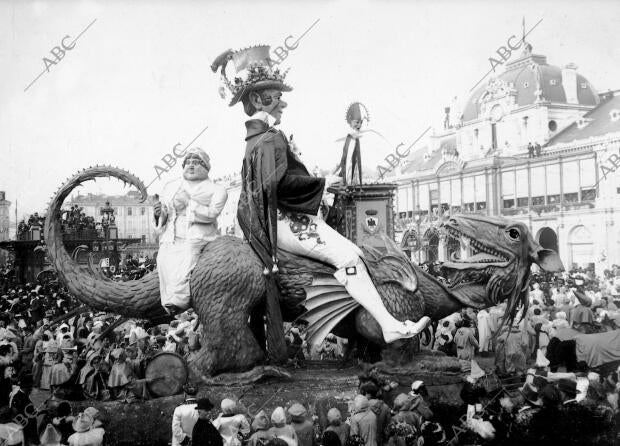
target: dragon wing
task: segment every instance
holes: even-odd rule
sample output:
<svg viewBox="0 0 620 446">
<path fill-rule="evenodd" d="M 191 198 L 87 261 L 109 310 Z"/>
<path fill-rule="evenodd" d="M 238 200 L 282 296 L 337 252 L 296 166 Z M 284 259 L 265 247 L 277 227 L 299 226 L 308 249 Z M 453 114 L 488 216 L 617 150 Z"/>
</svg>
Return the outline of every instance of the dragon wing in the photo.
<svg viewBox="0 0 620 446">
<path fill-rule="evenodd" d="M 312 345 L 320 345 L 328 334 L 348 315 L 360 306 L 348 293 L 343 285 L 339 282 L 331 275 L 321 274 L 317 274 L 310 285 L 305 287 L 306 295 L 306 299 L 304 305 L 307 311 L 298 318 L 307 322 L 308 326 L 306 334 L 306 342 Z"/>
</svg>

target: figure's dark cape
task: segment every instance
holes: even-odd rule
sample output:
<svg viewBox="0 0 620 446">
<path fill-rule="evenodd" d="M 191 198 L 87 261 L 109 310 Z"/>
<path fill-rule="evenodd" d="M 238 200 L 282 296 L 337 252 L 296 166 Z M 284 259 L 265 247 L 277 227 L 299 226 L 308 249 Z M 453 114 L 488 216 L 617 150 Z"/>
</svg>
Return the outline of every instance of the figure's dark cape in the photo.
<svg viewBox="0 0 620 446">
<path fill-rule="evenodd" d="M 267 125 L 264 121 L 254 119 L 246 122 L 247 133 L 245 155 L 242 168 L 242 185 L 237 214 L 240 227 L 255 253 L 259 256 L 267 274 L 267 312 L 268 324 L 272 327 L 281 326 L 282 318 L 279 307 L 279 292 L 275 277 L 277 261 L 277 210 L 312 214 L 316 214 L 320 205 L 325 183 L 325 179 L 311 176 L 301 161 L 291 152 L 285 134 Z M 267 334 L 270 353 L 274 358 L 287 355 L 283 336 L 276 336 L 275 329 L 269 329 Z"/>
</svg>

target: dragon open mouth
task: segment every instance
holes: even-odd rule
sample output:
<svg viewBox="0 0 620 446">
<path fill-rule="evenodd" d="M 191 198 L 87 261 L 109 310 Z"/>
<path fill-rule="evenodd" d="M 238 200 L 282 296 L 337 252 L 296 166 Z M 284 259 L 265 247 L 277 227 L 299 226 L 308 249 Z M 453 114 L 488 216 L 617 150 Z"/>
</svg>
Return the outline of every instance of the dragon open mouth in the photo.
<svg viewBox="0 0 620 446">
<path fill-rule="evenodd" d="M 484 286 L 494 274 L 498 268 L 505 268 L 510 262 L 508 255 L 493 247 L 487 245 L 458 229 L 453 227 L 448 224 L 444 224 L 441 229 L 448 239 L 457 240 L 460 245 L 460 253 L 453 252 L 449 259 L 443 262 L 440 269 L 440 273 L 449 288 L 466 285 L 480 285 Z"/>
<path fill-rule="evenodd" d="M 485 269 L 489 267 L 504 267 L 509 263 L 509 259 L 507 255 L 496 249 L 487 245 L 448 225 L 444 225 L 443 230 L 447 236 L 460 242 L 461 252 L 462 256 L 458 256 L 455 252 L 448 261 L 444 262 L 442 266 L 446 268 L 461 270 L 462 269 Z"/>
</svg>

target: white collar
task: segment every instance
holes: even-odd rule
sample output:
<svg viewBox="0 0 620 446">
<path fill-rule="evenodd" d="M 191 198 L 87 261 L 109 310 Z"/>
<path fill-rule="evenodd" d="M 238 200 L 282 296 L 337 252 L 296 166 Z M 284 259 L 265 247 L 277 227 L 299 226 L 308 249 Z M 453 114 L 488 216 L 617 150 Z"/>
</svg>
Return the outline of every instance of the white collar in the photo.
<svg viewBox="0 0 620 446">
<path fill-rule="evenodd" d="M 267 125 L 271 127 L 275 125 L 275 123 L 276 119 L 265 111 L 258 111 L 250 117 L 252 118 L 250 119 L 256 119 L 265 122 Z"/>
</svg>

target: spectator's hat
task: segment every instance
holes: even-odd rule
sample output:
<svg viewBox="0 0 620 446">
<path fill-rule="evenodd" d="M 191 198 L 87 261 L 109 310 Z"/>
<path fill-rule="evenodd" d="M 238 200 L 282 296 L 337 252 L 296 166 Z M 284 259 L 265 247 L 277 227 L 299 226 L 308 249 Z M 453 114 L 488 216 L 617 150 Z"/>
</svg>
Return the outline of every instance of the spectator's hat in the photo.
<svg viewBox="0 0 620 446">
<path fill-rule="evenodd" d="M 407 407 L 409 404 L 409 397 L 406 393 L 402 393 L 398 395 L 397 395 L 393 402 L 393 410 L 395 411 L 404 410 L 406 405 Z"/>
<path fill-rule="evenodd" d="M 61 439 L 62 437 L 60 433 L 54 428 L 52 424 L 47 424 L 46 428 L 40 438 L 41 446 L 53 446 L 60 445 Z"/>
<path fill-rule="evenodd" d="M 203 410 L 207 411 L 212 410 L 214 406 L 208 398 L 201 398 L 197 400 L 196 410 Z"/>
<path fill-rule="evenodd" d="M 257 413 L 252 422 L 252 428 L 254 431 L 265 430 L 269 429 L 270 425 L 269 419 L 265 411 L 263 410 L 262 410 Z"/>
<path fill-rule="evenodd" d="M 574 398 L 577 394 L 577 387 L 576 382 L 570 379 L 563 378 L 558 381 L 558 389 L 568 395 Z"/>
<path fill-rule="evenodd" d="M 542 404 L 538 391 L 532 386 L 528 383 L 525 383 L 523 387 L 519 390 L 525 399 L 527 401 L 532 404 L 537 406 L 541 406 Z"/>
<path fill-rule="evenodd" d="M 305 408 L 302 404 L 298 403 L 293 403 L 288 410 L 288 413 L 293 417 L 305 417 L 307 413 L 306 409 Z"/>
<path fill-rule="evenodd" d="M 286 423 L 286 415 L 284 409 L 281 407 L 276 407 L 272 413 L 271 417 L 271 421 L 275 427 L 281 427 L 285 425 Z"/>
<path fill-rule="evenodd" d="M 115 348 L 110 354 L 110 355 L 113 359 L 118 360 L 125 354 L 125 350 L 122 348 Z"/>
<path fill-rule="evenodd" d="M 131 345 L 136 343 L 141 340 L 149 337 L 149 334 L 141 327 L 137 327 L 130 333 L 129 338 L 129 344 Z"/>
<path fill-rule="evenodd" d="M 75 418 L 72 424 L 73 429 L 77 433 L 81 433 L 89 431 L 92 426 L 94 421 L 92 416 L 83 412 Z"/>
<path fill-rule="evenodd" d="M 90 416 L 93 420 L 97 420 L 99 416 L 100 413 L 99 410 L 91 406 L 92 407 L 89 407 L 84 410 L 84 414 L 86 414 Z"/>
<path fill-rule="evenodd" d="M 411 390 L 416 393 L 418 393 L 419 389 L 423 387 L 424 386 L 424 382 L 421 380 L 415 380 L 411 385 Z"/>
<path fill-rule="evenodd" d="M 342 417 L 341 413 L 338 408 L 332 407 L 327 413 L 327 418 L 328 422 L 332 423 L 341 421 Z"/>
<path fill-rule="evenodd" d="M 354 399 L 354 408 L 356 412 L 360 412 L 366 410 L 369 406 L 369 402 L 367 398 L 365 396 L 361 395 L 357 395 Z"/>
<path fill-rule="evenodd" d="M 549 366 L 550 362 L 544 355 L 540 349 L 537 350 L 536 359 L 536 364 L 535 362 L 536 367 L 541 368 L 545 368 Z"/>
<path fill-rule="evenodd" d="M 230 415 L 235 413 L 234 412 L 237 406 L 234 400 L 227 398 L 226 398 L 221 401 L 221 408 L 222 412 L 226 415 Z"/>
<path fill-rule="evenodd" d="M 47 346 L 44 351 L 46 352 L 44 353 L 57 353 L 59 349 L 59 347 L 56 341 L 53 340 L 53 338 L 51 338 L 47 345 Z"/>
<path fill-rule="evenodd" d="M 200 398 L 196 403 L 196 410 L 210 410 L 214 408 L 213 404 L 209 398 Z"/>
</svg>

